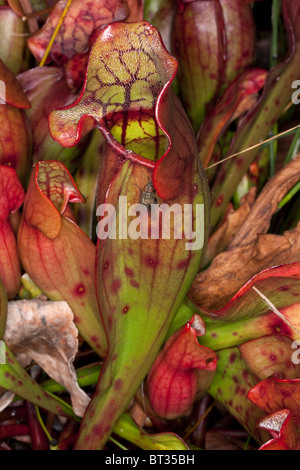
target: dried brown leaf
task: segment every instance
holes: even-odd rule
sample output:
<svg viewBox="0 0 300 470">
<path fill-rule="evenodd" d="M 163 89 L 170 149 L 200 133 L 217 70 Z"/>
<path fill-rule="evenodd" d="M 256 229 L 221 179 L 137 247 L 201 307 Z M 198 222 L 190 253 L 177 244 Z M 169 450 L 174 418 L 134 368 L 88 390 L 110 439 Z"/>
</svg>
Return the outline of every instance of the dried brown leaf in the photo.
<svg viewBox="0 0 300 470">
<path fill-rule="evenodd" d="M 142 428 L 144 427 L 146 419 L 147 419 L 147 414 L 140 404 L 136 401 L 135 400 L 130 408 L 129 413 L 132 418 L 139 427 Z"/>
<path fill-rule="evenodd" d="M 7 390 L 2 387 L 0 387 L 0 412 L 2 412 L 5 408 L 11 404 L 15 396 L 16 395 L 12 392 Z"/>
<path fill-rule="evenodd" d="M 256 187 L 251 187 L 248 193 L 242 198 L 240 207 L 236 210 L 230 207 L 220 227 L 210 236 L 202 262 L 202 266 L 204 266 L 218 254 L 228 247 L 228 246 L 232 241 L 237 232 L 246 219 L 254 203 L 256 194 Z"/>
<path fill-rule="evenodd" d="M 294 230 L 286 231 L 283 235 L 267 234 L 271 219 L 283 197 L 300 179 L 300 157 L 299 155 L 282 169 L 267 183 L 255 202 L 251 210 L 226 250 L 215 257 L 208 269 L 198 274 L 190 291 L 190 297 L 202 307 L 215 310 L 224 306 L 251 277 L 263 270 L 271 267 L 300 261 L 300 222 Z"/>
<path fill-rule="evenodd" d="M 73 363 L 78 347 L 78 333 L 73 320 L 73 314 L 67 303 L 63 301 L 46 301 L 38 299 L 14 301 L 8 302 L 8 314 L 4 339 L 19 361 L 25 367 L 33 360 L 53 379 L 65 387 L 70 393 L 74 412 L 79 416 L 83 416 L 89 400 L 84 391 L 79 387 Z"/>
</svg>

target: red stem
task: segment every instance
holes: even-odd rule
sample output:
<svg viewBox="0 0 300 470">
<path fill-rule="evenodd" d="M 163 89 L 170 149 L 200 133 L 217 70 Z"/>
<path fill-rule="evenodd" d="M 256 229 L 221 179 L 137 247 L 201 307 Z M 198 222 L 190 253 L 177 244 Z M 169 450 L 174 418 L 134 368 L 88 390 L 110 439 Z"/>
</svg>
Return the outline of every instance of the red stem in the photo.
<svg viewBox="0 0 300 470">
<path fill-rule="evenodd" d="M 29 426 L 28 426 L 24 424 L 10 424 L 12 425 L 0 426 L 0 439 L 3 439 L 14 436 L 27 435 L 31 434 L 30 433 Z"/>
<path fill-rule="evenodd" d="M 38 420 L 37 414 L 34 406 L 32 403 L 26 402 L 27 413 L 28 421 L 28 425 L 32 442 L 32 450 L 49 450 L 49 441 L 43 429 Z"/>
<path fill-rule="evenodd" d="M 201 448 L 205 448 L 205 438 L 207 427 L 208 422 L 208 418 L 206 417 L 200 422 L 198 426 L 195 430 L 192 435 L 192 440 L 195 445 Z M 204 395 L 197 405 L 196 410 L 196 416 L 195 421 L 196 421 L 201 418 L 208 408 L 211 405 L 212 401 L 211 397 L 208 395 Z"/>
<path fill-rule="evenodd" d="M 75 435 L 70 436 L 62 441 L 58 445 L 59 450 L 72 450 L 75 443 L 78 437 L 78 434 L 73 434 Z"/>
</svg>

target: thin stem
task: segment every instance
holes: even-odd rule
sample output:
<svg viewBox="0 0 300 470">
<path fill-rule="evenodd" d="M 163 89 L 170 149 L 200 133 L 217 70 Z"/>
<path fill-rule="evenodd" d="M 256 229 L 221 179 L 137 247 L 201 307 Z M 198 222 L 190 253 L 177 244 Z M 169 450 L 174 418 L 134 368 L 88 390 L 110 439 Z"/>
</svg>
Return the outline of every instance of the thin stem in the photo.
<svg viewBox="0 0 300 470">
<path fill-rule="evenodd" d="M 270 64 L 270 68 L 274 67 L 277 63 L 278 55 L 278 34 L 279 12 L 279 0 L 273 0 L 272 7 L 272 40 L 271 45 Z M 277 154 L 277 142 L 273 140 L 270 144 L 270 175 L 272 178 L 275 174 L 275 166 Z M 273 129 L 273 133 L 275 136 L 278 132 L 278 123 L 275 123 Z"/>
<path fill-rule="evenodd" d="M 30 0 L 19 0 L 19 1 L 23 15 L 28 17 L 29 15 L 33 13 L 33 8 L 31 4 Z M 39 28 L 37 20 L 34 18 L 28 18 L 27 25 L 28 25 L 29 33 L 32 34 L 36 32 Z"/>
<path fill-rule="evenodd" d="M 289 161 L 293 159 L 298 152 L 300 145 L 300 127 L 296 132 L 294 138 L 290 147 L 284 163 L 285 166 Z"/>
<path fill-rule="evenodd" d="M 36 404 L 35 407 L 37 415 L 38 420 L 43 430 L 50 442 L 52 441 L 52 438 L 43 421 L 40 412 L 39 408 Z"/>
<path fill-rule="evenodd" d="M 285 206 L 294 196 L 298 192 L 300 191 L 300 182 L 298 182 L 286 195 L 281 201 L 278 205 L 277 211 L 278 210 L 279 210 Z"/>
<path fill-rule="evenodd" d="M 247 450 L 248 447 L 251 439 L 251 438 L 250 434 L 247 439 L 243 448 L 243 450 Z"/>
<path fill-rule="evenodd" d="M 278 148 L 277 142 L 276 140 L 272 140 L 269 145 L 270 153 L 270 177 L 273 177 L 275 174 L 275 168 L 277 153 L 277 146 Z M 278 123 L 276 123 L 273 128 L 273 133 L 276 137 L 278 130 Z"/>
<path fill-rule="evenodd" d="M 22 18 L 23 21 L 26 21 L 48 13 L 52 11 L 52 8 L 45 8 L 45 9 L 35 12 L 25 15 Z"/>
<path fill-rule="evenodd" d="M 249 151 L 262 146 L 274 140 L 288 135 L 294 132 L 295 130 L 300 128 L 300 124 L 298 125 L 293 127 L 287 130 L 282 132 L 254 145 L 247 148 L 239 152 L 233 154 L 213 164 L 209 165 L 206 169 L 207 170 L 224 162 L 237 156 L 245 153 Z"/>
<path fill-rule="evenodd" d="M 189 436 L 196 430 L 199 425 L 208 415 L 211 412 L 215 405 L 214 401 L 206 410 L 195 424 L 189 429 L 185 435 L 184 434 L 183 440 L 186 441 Z"/>
<path fill-rule="evenodd" d="M 279 13 L 279 0 L 273 0 L 272 7 L 272 40 L 271 44 L 270 63 L 270 67 L 274 67 L 277 63 L 278 57 L 278 35 Z"/>
<path fill-rule="evenodd" d="M 127 448 L 116 440 L 114 438 L 110 437 L 109 440 L 119 447 L 120 449 L 124 450 L 128 450 L 128 448 Z"/>
<path fill-rule="evenodd" d="M 79 387 L 83 387 L 93 385 L 97 383 L 99 376 L 101 365 L 99 364 L 93 364 L 83 368 L 76 371 L 77 376 L 77 380 Z M 42 388 L 52 393 L 59 393 L 66 390 L 65 387 L 53 380 L 54 379 L 49 379 L 41 384 Z"/>
<path fill-rule="evenodd" d="M 47 59 L 51 49 L 54 42 L 65 17 L 72 2 L 72 0 L 68 0 L 68 1 L 64 9 L 57 25 L 50 40 L 46 50 L 42 59 L 39 65 L 40 67 L 44 66 L 45 63 Z"/>
</svg>

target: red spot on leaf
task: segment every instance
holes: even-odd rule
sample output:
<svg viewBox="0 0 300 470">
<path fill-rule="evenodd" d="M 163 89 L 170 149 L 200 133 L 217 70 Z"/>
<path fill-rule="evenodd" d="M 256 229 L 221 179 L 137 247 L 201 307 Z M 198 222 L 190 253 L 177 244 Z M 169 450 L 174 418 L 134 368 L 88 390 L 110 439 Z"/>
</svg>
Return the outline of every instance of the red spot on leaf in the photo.
<svg viewBox="0 0 300 470">
<path fill-rule="evenodd" d="M 114 382 L 114 387 L 116 390 L 120 390 L 122 388 L 123 384 L 123 383 L 122 379 L 116 379 L 115 384 Z"/>
<path fill-rule="evenodd" d="M 120 279 L 117 279 L 113 280 L 112 284 L 112 288 L 111 290 L 113 294 L 117 294 L 121 286 L 121 281 Z"/>
<path fill-rule="evenodd" d="M 103 270 L 106 270 L 108 268 L 109 264 L 109 263 L 110 262 L 106 261 L 103 266 Z"/>
<path fill-rule="evenodd" d="M 139 288 L 140 284 L 135 280 L 134 279 L 130 280 L 130 283 L 133 287 L 138 288 Z"/>
<path fill-rule="evenodd" d="M 190 259 L 188 259 L 180 261 L 177 265 L 177 269 L 183 269 L 187 268 L 190 262 Z"/>
<path fill-rule="evenodd" d="M 282 386 L 281 390 L 280 390 L 283 397 L 284 398 L 288 398 L 292 396 L 293 392 L 290 390 L 283 387 Z"/>
<path fill-rule="evenodd" d="M 151 267 L 154 268 L 158 265 L 158 260 L 152 257 L 146 257 L 145 259 L 145 263 L 146 265 Z"/>
<path fill-rule="evenodd" d="M 280 286 L 279 289 L 281 291 L 288 291 L 290 289 L 289 286 Z"/>
<path fill-rule="evenodd" d="M 234 363 L 237 357 L 237 356 L 236 352 L 232 352 L 229 358 L 229 362 L 232 363 Z"/>
<path fill-rule="evenodd" d="M 220 195 L 217 199 L 215 203 L 215 206 L 218 207 L 222 204 L 224 198 L 223 195 Z"/>
<path fill-rule="evenodd" d="M 79 283 L 75 288 L 74 290 L 74 294 L 77 296 L 81 296 L 85 294 L 86 292 L 86 291 L 85 287 L 83 283 Z"/>
<path fill-rule="evenodd" d="M 132 277 L 134 274 L 133 270 L 131 268 L 127 267 L 125 267 L 125 273 L 128 277 Z"/>
<path fill-rule="evenodd" d="M 98 343 L 98 340 L 97 336 L 93 336 L 95 335 L 91 336 L 91 341 L 95 342 L 93 343 Z"/>
</svg>

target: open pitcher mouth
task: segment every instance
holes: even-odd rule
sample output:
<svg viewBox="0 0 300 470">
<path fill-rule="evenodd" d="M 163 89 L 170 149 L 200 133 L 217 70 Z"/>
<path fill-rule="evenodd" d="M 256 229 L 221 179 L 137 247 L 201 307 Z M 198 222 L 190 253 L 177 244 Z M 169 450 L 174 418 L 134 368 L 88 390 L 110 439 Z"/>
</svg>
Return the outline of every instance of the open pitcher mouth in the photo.
<svg viewBox="0 0 300 470">
<path fill-rule="evenodd" d="M 184 192 L 192 197 L 190 182 L 198 164 L 193 158 L 197 150 L 191 125 L 176 96 L 172 93 L 171 84 L 177 72 L 177 60 L 165 49 L 159 31 L 147 22 L 128 23 L 116 22 L 101 29 L 89 55 L 88 67 L 82 92 L 75 102 L 63 108 L 52 111 L 49 117 L 50 132 L 54 140 L 64 147 L 71 147 L 77 144 L 82 137 L 96 127 L 101 131 L 111 149 L 118 158 L 113 157 L 108 165 L 117 167 L 124 158 L 153 170 L 153 186 L 159 197 L 167 201 L 175 200 L 180 193 Z"/>
<path fill-rule="evenodd" d="M 159 32 L 147 22 L 131 23 L 116 22 L 102 29 L 90 52 L 88 67 L 82 92 L 75 102 L 68 106 L 52 112 L 49 117 L 50 131 L 53 138 L 66 147 L 71 147 L 77 144 L 81 137 L 95 127 L 98 127 L 112 146 L 125 157 L 138 161 L 140 156 L 141 163 L 146 163 L 145 160 L 153 161 L 148 163 L 150 167 L 167 153 L 171 144 L 169 136 L 161 124 L 157 109 L 158 103 L 164 96 L 177 71 L 177 61 L 168 52 L 163 45 Z"/>
<path fill-rule="evenodd" d="M 40 161 L 35 166 L 35 179 L 37 187 L 44 199 L 60 214 L 64 213 L 69 202 L 84 202 L 84 198 L 77 188 L 71 175 L 68 170 L 57 161 Z"/>
<path fill-rule="evenodd" d="M 105 128 L 109 131 L 112 137 L 109 142 L 113 144 L 113 139 L 125 149 L 127 158 L 130 158 L 131 151 L 136 155 L 136 159 L 140 156 L 145 158 L 154 162 L 158 161 L 167 151 L 169 146 L 169 139 L 163 131 L 158 125 L 155 119 L 155 109 L 145 111 L 142 109 L 138 111 L 124 111 L 120 113 L 115 113 L 105 118 Z M 99 129 L 102 130 L 103 126 L 99 125 Z"/>
</svg>

